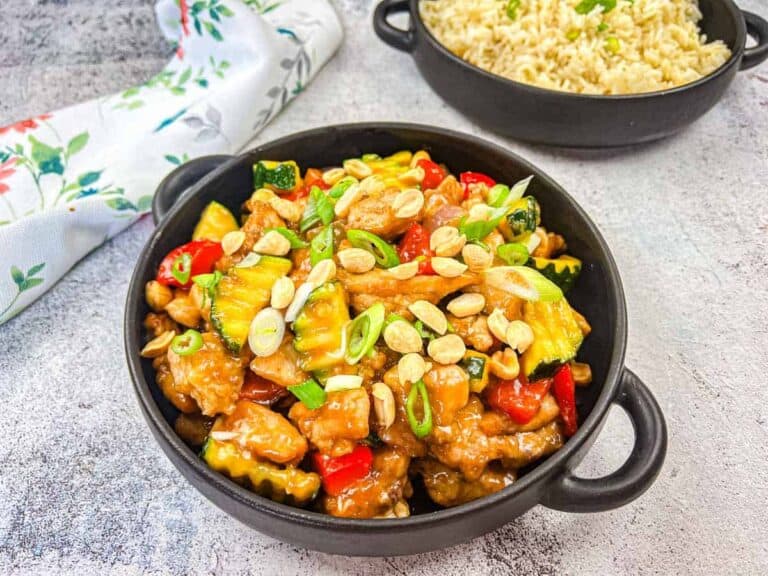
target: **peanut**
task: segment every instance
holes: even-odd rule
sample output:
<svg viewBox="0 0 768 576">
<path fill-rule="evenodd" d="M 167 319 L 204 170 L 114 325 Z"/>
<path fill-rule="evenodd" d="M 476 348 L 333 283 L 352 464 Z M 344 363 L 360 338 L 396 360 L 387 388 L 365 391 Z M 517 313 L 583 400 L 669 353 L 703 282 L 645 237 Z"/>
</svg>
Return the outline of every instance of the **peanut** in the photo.
<svg viewBox="0 0 768 576">
<path fill-rule="evenodd" d="M 491 356 L 489 369 L 492 374 L 501 379 L 510 380 L 516 379 L 519 375 L 519 364 L 517 354 L 510 348 L 505 348 L 503 351 L 499 350 Z"/>
<path fill-rule="evenodd" d="M 221 240 L 221 246 L 224 254 L 231 255 L 238 251 L 246 239 L 246 235 L 242 230 L 237 230 L 226 233 Z"/>
<path fill-rule="evenodd" d="M 480 246 L 475 244 L 468 244 L 463 247 L 462 252 L 462 256 L 470 271 L 477 272 L 481 271 L 491 266 L 493 262 L 493 254 Z"/>
<path fill-rule="evenodd" d="M 145 286 L 145 298 L 149 306 L 153 311 L 158 312 L 163 310 L 173 298 L 172 290 L 168 287 L 154 280 L 151 280 Z"/>
<path fill-rule="evenodd" d="M 383 335 L 385 342 L 390 349 L 396 352 L 403 354 L 414 352 L 421 352 L 422 348 L 422 341 L 421 337 L 416 329 L 406 321 L 399 320 L 389 324 L 383 331 Z"/>
<path fill-rule="evenodd" d="M 145 358 L 155 358 L 165 354 L 176 334 L 174 330 L 164 332 L 146 344 L 139 354 Z"/>
<path fill-rule="evenodd" d="M 362 190 L 359 184 L 351 184 L 337 201 L 334 207 L 334 211 L 337 217 L 342 218 L 346 218 L 352 205 L 359 201 L 362 197 Z"/>
<path fill-rule="evenodd" d="M 459 233 L 458 229 L 452 226 L 441 226 L 434 231 L 430 237 L 430 248 L 437 256 L 444 257 L 451 257 L 456 255 L 461 252 L 466 243 L 466 236 Z"/>
<path fill-rule="evenodd" d="M 463 318 L 480 313 L 485 308 L 485 298 L 482 294 L 476 293 L 465 293 L 451 300 L 447 306 L 448 311 L 455 316 L 459 318 Z"/>
<path fill-rule="evenodd" d="M 398 363 L 398 377 L 401 384 L 412 383 L 416 382 L 422 378 L 426 372 L 426 365 L 422 356 L 416 353 L 409 353 L 402 356 Z"/>
<path fill-rule="evenodd" d="M 506 343 L 506 334 L 509 326 L 509 322 L 502 310 L 496 307 L 488 317 L 487 322 L 488 327 L 492 334 L 499 340 Z"/>
<path fill-rule="evenodd" d="M 443 312 L 435 305 L 425 300 L 419 300 L 407 306 L 409 310 L 415 317 L 423 322 L 427 326 L 440 335 L 446 334 L 448 324 L 447 320 Z"/>
<path fill-rule="evenodd" d="M 337 269 L 333 259 L 326 259 L 320 261 L 315 265 L 307 276 L 306 281 L 318 285 L 318 286 L 332 280 L 336 277 Z"/>
<path fill-rule="evenodd" d="M 330 186 L 334 185 L 346 175 L 346 171 L 342 168 L 333 168 L 323 172 L 322 179 L 324 183 Z"/>
<path fill-rule="evenodd" d="M 423 168 L 419 167 L 414 167 L 403 173 L 398 176 L 398 180 L 403 184 L 407 186 L 415 186 L 420 184 L 424 180 L 425 174 Z"/>
<path fill-rule="evenodd" d="M 283 256 L 289 253 L 291 249 L 289 240 L 275 230 L 271 230 L 259 239 L 253 247 L 253 251 L 262 254 L 277 256 Z"/>
<path fill-rule="evenodd" d="M 457 277 L 464 273 L 467 270 L 468 266 L 452 258 L 440 257 L 436 256 L 431 258 L 431 264 L 434 271 L 439 275 L 446 278 L 450 278 Z"/>
<path fill-rule="evenodd" d="M 369 271 L 375 267 L 376 261 L 374 256 L 366 250 L 358 248 L 347 248 L 336 253 L 340 263 L 345 270 L 354 273 L 364 273 Z"/>
<path fill-rule="evenodd" d="M 373 173 L 372 168 L 360 159 L 350 159 L 343 162 L 343 167 L 346 173 L 360 180 L 369 176 Z"/>
<path fill-rule="evenodd" d="M 465 345 L 461 337 L 455 334 L 449 334 L 433 340 L 428 344 L 428 355 L 439 364 L 454 364 L 463 358 L 466 351 Z"/>
<path fill-rule="evenodd" d="M 280 310 L 288 307 L 293 299 L 295 292 L 295 286 L 291 278 L 284 276 L 285 277 L 278 278 L 272 286 L 270 303 L 271 307 Z"/>
<path fill-rule="evenodd" d="M 419 261 L 411 261 L 388 269 L 388 272 L 396 278 L 400 280 L 406 280 L 412 278 L 417 275 L 419 266 Z"/>
<path fill-rule="evenodd" d="M 521 354 L 524 353 L 533 342 L 534 338 L 534 334 L 530 326 L 522 320 L 515 320 L 510 322 L 505 333 L 507 344 Z"/>
<path fill-rule="evenodd" d="M 421 191 L 414 188 L 402 190 L 394 199 L 392 207 L 397 218 L 412 218 L 419 214 L 424 204 L 424 197 Z"/>
<path fill-rule="evenodd" d="M 395 422 L 396 410 L 394 397 L 390 388 L 385 384 L 381 382 L 376 382 L 371 389 L 374 400 L 374 410 L 376 417 L 377 423 L 385 429 L 390 427 Z"/>
</svg>

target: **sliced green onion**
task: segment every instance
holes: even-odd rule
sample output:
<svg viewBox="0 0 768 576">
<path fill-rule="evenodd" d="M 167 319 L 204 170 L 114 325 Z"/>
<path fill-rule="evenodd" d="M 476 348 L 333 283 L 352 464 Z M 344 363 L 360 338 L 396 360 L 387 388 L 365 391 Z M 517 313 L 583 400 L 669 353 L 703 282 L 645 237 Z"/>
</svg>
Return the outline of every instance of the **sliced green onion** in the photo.
<svg viewBox="0 0 768 576">
<path fill-rule="evenodd" d="M 253 319 L 249 327 L 248 342 L 251 349 L 256 356 L 263 357 L 268 357 L 275 353 L 281 345 L 285 332 L 285 321 L 281 313 L 273 308 L 269 307 L 261 310 Z"/>
<path fill-rule="evenodd" d="M 201 333 L 193 329 L 188 329 L 185 333 L 176 336 L 171 343 L 171 350 L 179 356 L 185 356 L 190 355 L 198 351 L 203 345 L 203 339 Z"/>
<path fill-rule="evenodd" d="M 407 398 L 406 407 L 406 411 L 409 424 L 414 434 L 419 438 L 425 438 L 432 430 L 432 413 L 427 390 L 423 380 L 419 380 L 413 384 Z M 423 417 L 421 421 L 418 420 L 415 411 L 417 396 L 421 396 Z"/>
<path fill-rule="evenodd" d="M 304 282 L 296 291 L 293 299 L 285 313 L 285 322 L 294 322 L 313 290 L 319 286 L 313 282 Z"/>
<path fill-rule="evenodd" d="M 223 277 L 223 274 L 217 270 L 212 273 L 196 275 L 197 276 L 192 277 L 192 281 L 201 288 L 203 289 L 203 306 L 205 306 L 206 298 L 210 298 L 213 299 L 215 289 Z"/>
<path fill-rule="evenodd" d="M 506 14 L 511 20 L 515 20 L 517 16 L 517 11 L 520 5 L 520 0 L 509 0 L 506 7 Z"/>
<path fill-rule="evenodd" d="M 571 28 L 566 34 L 566 38 L 570 41 L 574 41 L 580 36 L 581 32 L 580 30 L 576 28 Z"/>
<path fill-rule="evenodd" d="M 382 159 L 380 155 L 373 153 L 366 153 L 361 156 L 361 160 L 366 163 L 368 162 L 380 160 Z"/>
<path fill-rule="evenodd" d="M 181 284 L 183 285 L 187 284 L 190 278 L 192 261 L 191 255 L 187 253 L 183 253 L 174 260 L 172 264 L 171 271 L 172 276 Z"/>
<path fill-rule="evenodd" d="M 328 393 L 356 389 L 362 387 L 363 377 L 356 375 L 341 374 L 328 377 L 325 384 L 325 392 Z"/>
<path fill-rule="evenodd" d="M 602 32 L 608 30 L 609 26 L 606 22 L 601 22 L 597 27 L 597 31 L 600 32 Z"/>
<path fill-rule="evenodd" d="M 532 175 L 514 184 L 511 188 L 503 184 L 497 184 L 491 188 L 488 198 L 488 205 L 492 207 L 507 207 L 516 201 L 523 197 L 534 175 Z"/>
<path fill-rule="evenodd" d="M 508 210 L 508 206 L 502 206 L 494 209 L 490 212 L 488 220 L 475 221 L 467 223 L 466 216 L 462 219 L 458 227 L 460 233 L 465 235 L 468 242 L 482 242 L 499 224 L 506 214 Z"/>
<path fill-rule="evenodd" d="M 235 268 L 249 268 L 255 266 L 261 261 L 262 255 L 255 252 L 250 252 L 246 257 L 235 265 Z"/>
<path fill-rule="evenodd" d="M 340 198 L 346 191 L 349 188 L 354 184 L 358 183 L 357 179 L 351 176 L 345 176 L 338 181 L 328 192 L 328 196 L 331 198 L 336 199 Z"/>
<path fill-rule="evenodd" d="M 498 257 L 505 261 L 508 265 L 515 266 L 522 266 L 528 261 L 530 256 L 527 248 L 524 244 L 517 242 L 500 245 L 497 249 L 496 253 Z"/>
<path fill-rule="evenodd" d="M 608 52 L 615 54 L 620 51 L 620 43 L 617 37 L 611 36 L 606 39 L 605 43 L 605 47 Z"/>
<path fill-rule="evenodd" d="M 615 8 L 618 0 L 583 0 L 575 7 L 575 11 L 579 14 L 588 14 L 599 5 L 602 7 L 602 12 L 605 13 L 609 12 Z"/>
<path fill-rule="evenodd" d="M 373 305 L 360 314 L 348 325 L 347 347 L 345 359 L 348 364 L 353 365 L 360 361 L 363 356 L 371 351 L 379 337 L 384 326 L 385 316 L 385 306 L 380 302 Z"/>
<path fill-rule="evenodd" d="M 408 323 L 410 326 L 410 322 L 400 315 L 395 313 L 391 313 L 386 317 L 383 328 L 385 328 L 394 322 L 401 321 Z"/>
<path fill-rule="evenodd" d="M 417 321 L 413 323 L 413 326 L 417 331 L 422 339 L 427 339 L 431 341 L 437 337 L 436 333 L 427 328 L 421 320 L 417 320 Z"/>
<path fill-rule="evenodd" d="M 384 268 L 390 268 L 400 264 L 400 260 L 395 249 L 385 241 L 376 235 L 363 230 L 349 230 L 347 233 L 347 238 L 352 245 L 357 248 L 363 249 L 371 253 L 375 258 L 377 263 Z"/>
<path fill-rule="evenodd" d="M 265 234 L 271 231 L 276 231 L 288 240 L 292 249 L 302 248 L 306 248 L 309 244 L 293 231 L 285 227 L 277 227 L 275 228 L 271 228 L 264 231 Z"/>
<path fill-rule="evenodd" d="M 563 296 L 562 290 L 555 284 L 537 271 L 526 266 L 499 266 L 485 270 L 485 280 L 487 285 L 526 300 L 551 302 L 560 300 Z"/>
<path fill-rule="evenodd" d="M 299 228 L 300 232 L 305 232 L 317 224 L 321 222 L 326 225 L 330 223 L 334 217 L 334 206 L 332 202 L 319 187 L 313 186 L 310 192 L 309 199 L 304 213 L 300 221 Z"/>
<path fill-rule="evenodd" d="M 319 262 L 323 260 L 332 258 L 334 245 L 333 242 L 333 230 L 331 226 L 327 226 L 313 238 L 310 244 L 310 261 L 313 267 Z"/>
<path fill-rule="evenodd" d="M 314 379 L 310 378 L 301 384 L 286 388 L 307 407 L 312 410 L 319 408 L 326 402 L 326 393 L 323 389 Z"/>
</svg>

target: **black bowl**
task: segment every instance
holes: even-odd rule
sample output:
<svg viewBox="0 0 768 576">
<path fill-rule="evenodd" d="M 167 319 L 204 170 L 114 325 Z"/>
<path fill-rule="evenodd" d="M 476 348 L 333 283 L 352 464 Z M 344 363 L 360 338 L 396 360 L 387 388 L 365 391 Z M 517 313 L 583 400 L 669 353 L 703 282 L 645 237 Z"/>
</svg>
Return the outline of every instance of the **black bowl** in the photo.
<svg viewBox="0 0 768 576">
<path fill-rule="evenodd" d="M 503 525 L 539 503 L 554 509 L 582 512 L 612 509 L 635 499 L 650 486 L 662 466 L 666 450 L 666 428 L 661 411 L 647 388 L 623 365 L 626 342 L 626 311 L 620 279 L 607 245 L 587 215 L 565 191 L 535 166 L 497 146 L 463 134 L 428 127 L 398 124 L 355 124 L 317 129 L 290 136 L 256 148 L 237 157 L 209 157 L 193 161 L 175 170 L 159 187 L 153 208 L 157 227 L 139 258 L 128 292 L 124 329 L 127 360 L 139 403 L 154 436 L 171 461 L 194 486 L 219 507 L 263 533 L 300 546 L 337 554 L 387 556 L 429 551 L 471 539 Z M 563 448 L 527 472 L 517 482 L 499 493 L 458 507 L 442 510 L 432 509 L 405 519 L 379 520 L 341 519 L 269 501 L 247 490 L 209 468 L 173 431 L 176 411 L 157 388 L 151 362 L 138 356 L 143 343 L 142 319 L 149 310 L 143 298 L 145 282 L 153 278 L 159 262 L 168 251 L 189 239 L 202 209 L 214 198 L 237 213 L 253 187 L 252 164 L 259 159 L 296 160 L 302 167 L 337 165 L 344 159 L 372 151 L 382 155 L 402 149 L 425 149 L 455 172 L 477 169 L 507 183 L 535 174 L 530 190 L 541 203 L 545 226 L 564 234 L 572 253 L 584 261 L 583 273 L 568 299 L 591 320 L 593 331 L 583 346 L 579 357 L 591 364 L 595 383 L 577 392 L 581 427 Z M 599 479 L 582 479 L 572 472 L 596 438 L 612 404 L 623 407 L 635 427 L 635 445 L 626 463 L 615 473 Z"/>
<path fill-rule="evenodd" d="M 706 77 L 686 85 L 668 90 L 632 95 L 607 96 L 578 94 L 545 89 L 509 80 L 481 69 L 453 55 L 425 27 L 418 10 L 419 0 L 383 0 L 375 9 L 373 25 L 379 37 L 393 47 L 411 53 L 421 73 L 437 94 L 448 103 L 492 131 L 527 141 L 570 147 L 605 147 L 626 145 L 655 140 L 675 133 L 700 117 L 718 101 L 738 71 L 753 67 L 768 58 L 768 22 L 754 14 L 740 11 L 731 0 L 698 0 L 703 17 L 700 27 L 710 40 L 720 39 L 731 49 L 732 55 L 726 63 Z M 388 16 L 398 12 L 410 12 L 409 30 L 396 29 L 388 21 Z M 747 33 L 757 39 L 757 46 L 745 48 Z"/>
</svg>

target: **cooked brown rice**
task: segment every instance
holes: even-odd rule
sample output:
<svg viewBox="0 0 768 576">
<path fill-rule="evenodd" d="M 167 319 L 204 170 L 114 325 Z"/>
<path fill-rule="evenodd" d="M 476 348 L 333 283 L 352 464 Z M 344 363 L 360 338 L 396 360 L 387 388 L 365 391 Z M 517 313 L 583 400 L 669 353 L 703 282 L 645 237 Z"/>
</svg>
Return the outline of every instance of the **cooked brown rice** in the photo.
<svg viewBox="0 0 768 576">
<path fill-rule="evenodd" d="M 599 3 L 589 14 L 578 14 L 575 8 L 582 0 L 520 0 L 514 20 L 507 15 L 508 0 L 422 0 L 420 4 L 421 16 L 429 30 L 447 49 L 476 66 L 516 81 L 556 90 L 594 94 L 624 94 L 663 90 L 695 81 L 720 67 L 730 56 L 730 51 L 721 41 L 708 42 L 696 24 L 702 17 L 696 0 L 618 0 L 615 8 L 604 14 Z"/>
</svg>

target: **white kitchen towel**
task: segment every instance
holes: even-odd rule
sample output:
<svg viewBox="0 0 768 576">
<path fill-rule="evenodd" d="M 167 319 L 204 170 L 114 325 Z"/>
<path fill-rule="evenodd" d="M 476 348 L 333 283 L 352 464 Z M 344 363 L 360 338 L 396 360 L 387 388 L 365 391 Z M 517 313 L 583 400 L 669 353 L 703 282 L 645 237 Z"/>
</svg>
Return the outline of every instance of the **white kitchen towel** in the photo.
<svg viewBox="0 0 768 576">
<path fill-rule="evenodd" d="M 161 72 L 141 85 L 114 94 L 0 128 L 0 324 L 8 320 L 41 295 L 86 254 L 132 223 L 150 208 L 153 191 L 169 170 L 189 159 L 208 154 L 236 152 L 301 91 L 342 43 L 342 27 L 328 0 L 158 0 L 155 10 L 163 34 L 177 45 L 176 55 Z"/>
</svg>

